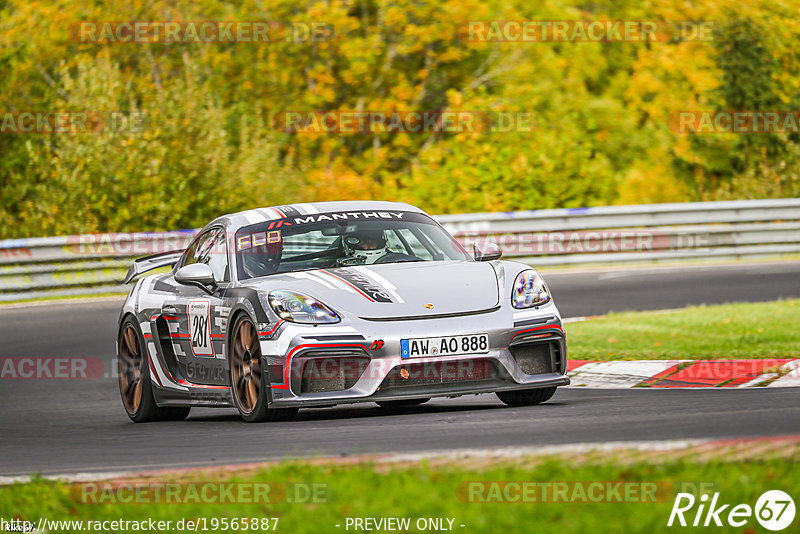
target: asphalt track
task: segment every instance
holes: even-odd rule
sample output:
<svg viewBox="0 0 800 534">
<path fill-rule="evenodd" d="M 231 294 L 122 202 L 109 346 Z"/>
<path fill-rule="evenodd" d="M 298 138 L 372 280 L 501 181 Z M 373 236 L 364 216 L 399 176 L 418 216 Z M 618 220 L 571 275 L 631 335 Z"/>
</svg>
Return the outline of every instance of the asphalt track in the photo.
<svg viewBox="0 0 800 534">
<path fill-rule="evenodd" d="M 254 425 L 243 424 L 234 410 L 195 409 L 187 422 L 132 425 L 123 412 L 114 377 L 89 380 L 0 380 L 0 475 L 105 471 L 248 462 L 311 455 L 343 455 L 502 446 L 528 446 L 605 441 L 757 437 L 800 433 L 800 391 L 794 388 L 733 390 L 560 390 L 548 404 L 529 408 L 505 408 L 492 394 L 439 400 L 396 414 L 388 414 L 371 404 L 302 411 L 295 421 Z M 675 308 L 691 304 L 773 300 L 800 296 L 800 261 L 742 265 L 552 273 L 546 276 L 564 317 L 601 314 L 609 311 Z M 113 356 L 119 301 L 63 302 L 0 309 L 0 357 L 25 356 L 85 356 L 103 359 L 108 370 Z"/>
</svg>

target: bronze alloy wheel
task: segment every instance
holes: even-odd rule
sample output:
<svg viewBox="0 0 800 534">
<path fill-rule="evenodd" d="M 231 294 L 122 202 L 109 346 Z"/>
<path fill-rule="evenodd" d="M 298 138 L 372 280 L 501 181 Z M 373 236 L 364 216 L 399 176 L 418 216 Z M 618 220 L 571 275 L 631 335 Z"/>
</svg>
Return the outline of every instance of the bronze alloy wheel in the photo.
<svg viewBox="0 0 800 534">
<path fill-rule="evenodd" d="M 248 319 L 244 319 L 238 322 L 234 337 L 231 361 L 232 384 L 237 403 L 243 413 L 250 413 L 254 411 L 258 402 L 262 387 L 261 353 L 257 334 L 253 323 Z"/>
<path fill-rule="evenodd" d="M 119 349 L 119 384 L 123 402 L 126 410 L 131 415 L 136 414 L 142 401 L 144 362 L 137 333 L 132 324 L 127 323 L 122 331 Z"/>
</svg>

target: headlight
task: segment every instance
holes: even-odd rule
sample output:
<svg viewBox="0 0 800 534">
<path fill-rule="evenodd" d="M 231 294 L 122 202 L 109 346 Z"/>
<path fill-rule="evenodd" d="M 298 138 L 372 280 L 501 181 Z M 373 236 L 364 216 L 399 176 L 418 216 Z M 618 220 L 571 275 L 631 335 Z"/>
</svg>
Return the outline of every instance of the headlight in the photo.
<svg viewBox="0 0 800 534">
<path fill-rule="evenodd" d="M 535 270 L 526 270 L 519 274 L 516 279 L 513 288 L 511 298 L 512 304 L 514 308 L 528 308 L 541 305 L 547 303 L 551 298 L 548 290 L 541 276 Z"/>
<path fill-rule="evenodd" d="M 304 294 L 286 290 L 278 290 L 270 292 L 268 298 L 270 306 L 281 319 L 297 323 L 308 324 L 323 324 L 336 323 L 340 321 L 340 317 L 334 312 L 316 299 Z"/>
</svg>

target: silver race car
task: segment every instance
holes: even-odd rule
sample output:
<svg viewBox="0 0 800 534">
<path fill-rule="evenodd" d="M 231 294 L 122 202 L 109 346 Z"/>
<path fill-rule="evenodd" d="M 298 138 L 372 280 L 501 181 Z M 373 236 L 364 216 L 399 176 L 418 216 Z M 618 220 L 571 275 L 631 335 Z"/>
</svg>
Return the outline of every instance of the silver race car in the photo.
<svg viewBox="0 0 800 534">
<path fill-rule="evenodd" d="M 552 398 L 557 386 L 568 385 L 565 339 L 558 310 L 541 276 L 526 264 L 499 260 L 502 251 L 495 245 L 475 246 L 472 257 L 445 229 L 417 207 L 393 202 L 354 201 L 288 205 L 246 211 L 217 218 L 200 231 L 186 249 L 137 259 L 128 272 L 126 283 L 144 272 L 171 265 L 172 271 L 139 278 L 120 311 L 117 348 L 120 390 L 126 414 L 135 422 L 186 418 L 192 406 L 236 407 L 246 422 L 291 418 L 299 408 L 372 401 L 389 408 L 420 404 L 434 397 L 494 393 L 508 406 L 534 405 Z"/>
</svg>

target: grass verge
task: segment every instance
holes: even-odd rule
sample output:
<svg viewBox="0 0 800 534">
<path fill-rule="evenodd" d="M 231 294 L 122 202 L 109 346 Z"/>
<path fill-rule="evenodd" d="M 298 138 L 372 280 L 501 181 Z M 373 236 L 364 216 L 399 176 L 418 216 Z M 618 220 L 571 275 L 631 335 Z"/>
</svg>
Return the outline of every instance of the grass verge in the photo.
<svg viewBox="0 0 800 534">
<path fill-rule="evenodd" d="M 728 446 L 704 445 L 678 451 L 660 450 L 525 457 L 488 460 L 476 455 L 459 461 L 390 463 L 362 462 L 353 464 L 322 462 L 285 462 L 239 472 L 215 469 L 135 479 L 95 482 L 90 487 L 40 480 L 0 488 L 0 516 L 37 522 L 42 516 L 52 520 L 171 520 L 204 518 L 210 528 L 212 519 L 278 517 L 277 532 L 298 533 L 346 532 L 347 517 L 410 517 L 410 532 L 420 531 L 415 524 L 419 518 L 449 518 L 456 532 L 556 532 L 560 534 L 595 532 L 657 532 L 665 529 L 677 492 L 720 494 L 720 502 L 754 506 L 759 496 L 769 489 L 780 489 L 795 497 L 800 496 L 800 478 L 795 476 L 800 448 L 796 439 L 782 442 L 762 442 Z M 94 488 L 112 487 L 123 493 L 112 493 L 112 501 L 131 494 L 126 488 L 158 483 L 175 483 L 184 486 L 218 483 L 269 484 L 274 502 L 212 504 L 191 502 L 176 504 L 93 502 L 98 499 Z M 592 495 L 589 484 L 598 482 L 605 488 L 618 483 L 643 490 L 645 484 L 657 489 L 633 494 L 623 491 L 623 502 L 606 489 Z M 506 482 L 547 483 L 524 497 Z M 565 493 L 556 494 L 557 485 L 569 487 Z M 748 527 L 760 529 L 754 517 Z"/>
<path fill-rule="evenodd" d="M 566 324 L 570 359 L 606 360 L 677 359 L 800 358 L 800 300 L 782 300 L 762 303 L 746 303 L 691 307 L 679 310 L 668 311 L 615 313 L 586 321 Z"/>
</svg>

